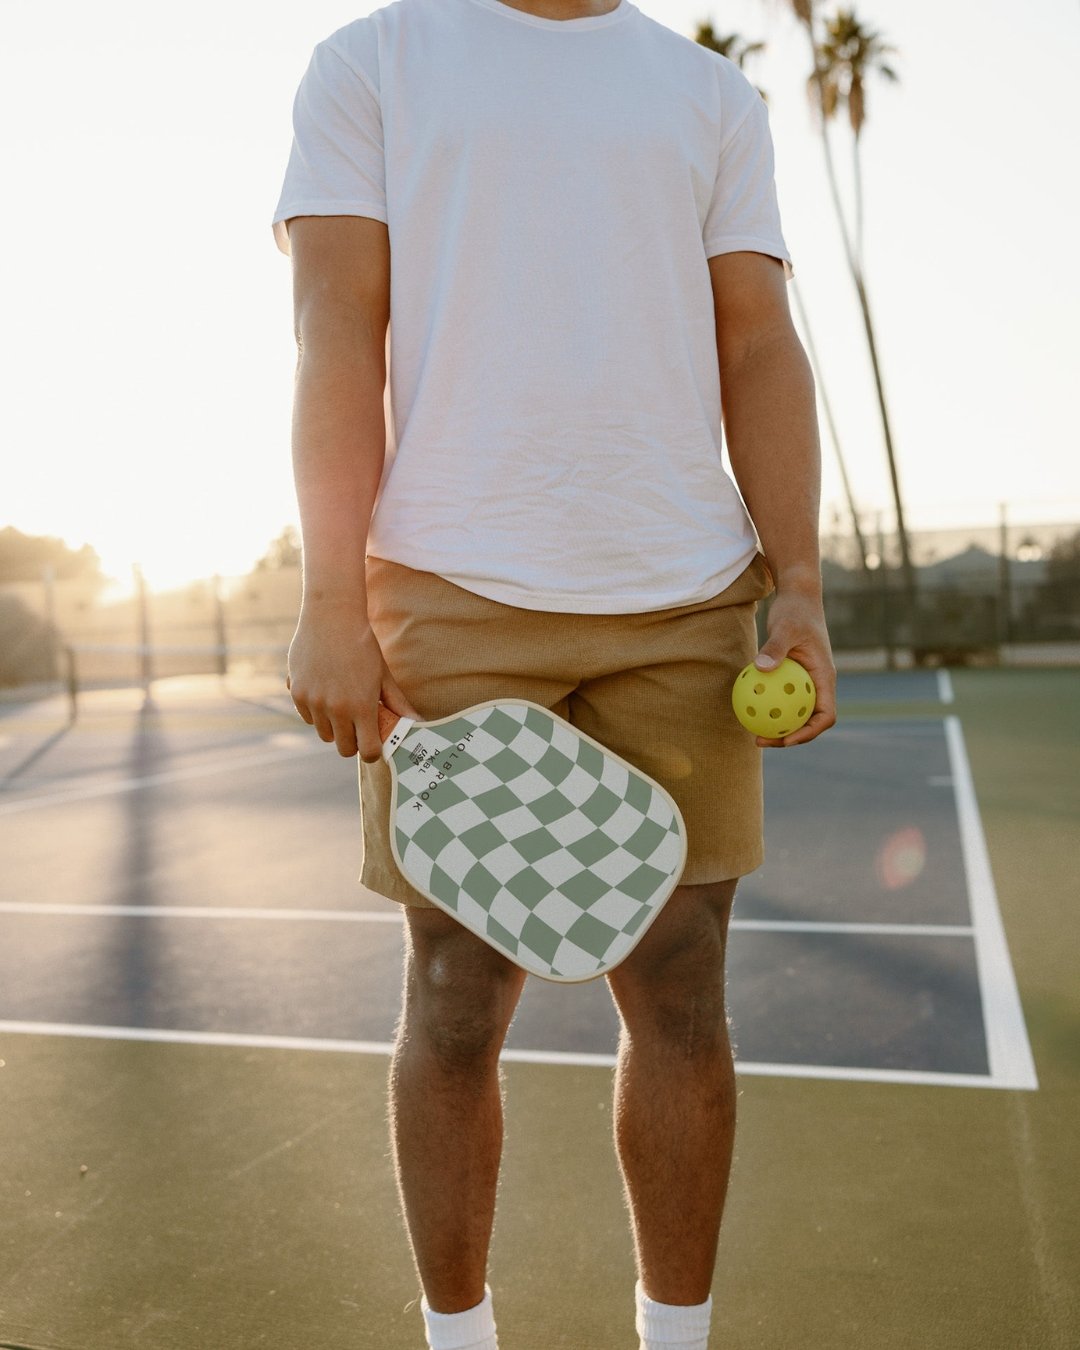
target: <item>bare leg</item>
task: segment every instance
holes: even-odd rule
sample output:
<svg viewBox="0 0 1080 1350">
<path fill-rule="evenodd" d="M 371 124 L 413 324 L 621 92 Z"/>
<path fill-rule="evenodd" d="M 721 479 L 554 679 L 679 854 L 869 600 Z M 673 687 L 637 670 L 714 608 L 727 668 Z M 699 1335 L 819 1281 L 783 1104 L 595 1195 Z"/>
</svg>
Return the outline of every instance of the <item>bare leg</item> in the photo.
<svg viewBox="0 0 1080 1350">
<path fill-rule="evenodd" d="M 615 1141 L 633 1224 L 639 1276 L 647 1297 L 676 1306 L 700 1304 L 709 1297 L 733 1151 L 736 1110 L 735 1078 L 724 1004 L 724 963 L 727 929 L 736 882 L 678 887 L 632 955 L 607 976 L 622 1022 L 615 1086 Z"/>
<path fill-rule="evenodd" d="M 436 1312 L 459 1313 L 483 1301 L 504 1129 L 498 1057 L 527 975 L 443 912 L 416 908 L 406 910 L 407 928 L 403 1009 L 389 1075 L 389 1105 L 392 1146 L 399 1191 L 417 1271 L 429 1304 Z"/>
</svg>

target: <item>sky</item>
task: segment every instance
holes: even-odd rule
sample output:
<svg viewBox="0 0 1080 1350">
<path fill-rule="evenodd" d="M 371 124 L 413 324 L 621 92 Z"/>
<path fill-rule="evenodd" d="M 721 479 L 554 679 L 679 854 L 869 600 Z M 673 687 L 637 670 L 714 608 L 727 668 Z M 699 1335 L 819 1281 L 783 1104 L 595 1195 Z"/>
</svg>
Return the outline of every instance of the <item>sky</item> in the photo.
<svg viewBox="0 0 1080 1350">
<path fill-rule="evenodd" d="M 155 7 L 131 0 L 4 0 L 0 29 L 0 149 L 5 167 L 6 209 L 0 219 L 5 319 L 0 343 L 6 389 L 0 404 L 0 525 L 92 545 L 122 584 L 138 562 L 153 586 L 248 570 L 282 529 L 298 520 L 291 470 L 290 426 L 294 361 L 290 260 L 276 249 L 270 228 L 290 147 L 292 99 L 316 41 L 377 6 L 361 0 L 232 0 Z M 1078 196 L 1075 168 L 1080 10 L 1075 0 L 943 4 L 938 0 L 858 0 L 858 15 L 895 45 L 900 83 L 871 86 L 863 141 L 867 275 L 909 524 L 925 528 L 992 521 L 1005 501 L 1014 520 L 1080 519 L 1080 458 L 1075 428 Z M 781 215 L 861 513 L 889 512 L 890 489 L 866 346 L 826 184 L 821 148 L 805 95 L 806 39 L 781 0 L 640 0 L 639 10 L 689 37 L 700 20 L 768 44 L 746 73 L 768 93 Z M 835 456 L 823 424 L 823 512 L 844 507 Z M 834 147 L 845 187 L 850 185 L 850 139 L 840 124 Z"/>
</svg>

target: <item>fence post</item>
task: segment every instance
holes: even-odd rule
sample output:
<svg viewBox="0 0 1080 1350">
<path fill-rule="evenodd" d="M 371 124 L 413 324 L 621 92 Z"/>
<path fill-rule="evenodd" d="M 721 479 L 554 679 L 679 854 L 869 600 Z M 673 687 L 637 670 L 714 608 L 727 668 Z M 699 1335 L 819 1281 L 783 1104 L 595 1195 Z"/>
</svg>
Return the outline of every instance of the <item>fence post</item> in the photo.
<svg viewBox="0 0 1080 1350">
<path fill-rule="evenodd" d="M 69 725 L 74 725 L 77 719 L 78 709 L 78 676 L 75 651 L 71 644 L 64 644 L 62 648 L 64 656 L 66 690 L 68 698 L 68 709 Z"/>
<path fill-rule="evenodd" d="M 882 517 L 880 511 L 877 515 L 877 548 L 879 560 L 880 588 L 880 603 L 882 638 L 886 656 L 886 668 L 891 671 L 896 668 L 895 646 L 893 641 L 892 622 L 889 600 L 888 571 L 885 547 L 885 538 Z"/>
<path fill-rule="evenodd" d="M 134 563 L 133 568 L 136 585 L 136 602 L 140 679 L 144 695 L 144 704 L 152 702 L 151 685 L 153 677 L 152 660 L 150 644 L 150 628 L 147 589 L 144 575 L 140 564 Z"/>
<path fill-rule="evenodd" d="M 215 573 L 212 580 L 215 609 L 215 624 L 218 674 L 223 679 L 228 673 L 228 655 L 226 621 L 224 605 L 222 594 L 222 579 L 220 574 Z"/>
<path fill-rule="evenodd" d="M 999 530 L 999 585 L 997 634 L 999 644 L 1006 644 L 1012 640 L 1012 600 L 1011 571 L 1008 548 L 1007 503 L 1000 503 Z"/>
<path fill-rule="evenodd" d="M 60 679 L 59 635 L 56 623 L 55 582 L 55 567 L 50 563 L 45 563 L 42 569 L 42 580 L 44 588 L 45 611 L 48 639 L 48 677 L 51 682 Z"/>
</svg>

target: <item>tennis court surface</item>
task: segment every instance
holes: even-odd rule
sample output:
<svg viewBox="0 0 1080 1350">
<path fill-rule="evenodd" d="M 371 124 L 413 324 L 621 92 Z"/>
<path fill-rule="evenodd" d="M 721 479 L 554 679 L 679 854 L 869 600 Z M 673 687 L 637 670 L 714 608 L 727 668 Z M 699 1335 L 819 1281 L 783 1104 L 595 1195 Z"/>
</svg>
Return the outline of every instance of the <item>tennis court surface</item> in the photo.
<svg viewBox="0 0 1080 1350">
<path fill-rule="evenodd" d="M 411 1347 L 423 1344 L 416 1286 L 389 1168 L 384 1081 L 399 999 L 402 925 L 398 907 L 361 888 L 356 768 L 301 723 L 279 681 L 160 680 L 148 705 L 139 690 L 87 692 L 71 727 L 61 699 L 0 706 L 0 1149 L 0 1345 L 92 1350 L 132 1347 Z M 1078 692 L 1075 671 L 987 670 L 843 675 L 840 724 L 813 745 L 766 755 L 767 863 L 739 887 L 729 951 L 729 997 L 741 1084 L 739 1140 L 714 1290 L 717 1347 L 1074 1347 L 1080 1340 L 1074 1273 L 1080 1253 L 1073 1118 L 1080 1075 L 1075 992 Z M 605 981 L 566 987 L 530 978 L 506 1045 L 507 1143 L 491 1270 L 502 1350 L 633 1350 L 632 1252 L 611 1140 L 610 1099 L 617 1021 Z"/>
</svg>

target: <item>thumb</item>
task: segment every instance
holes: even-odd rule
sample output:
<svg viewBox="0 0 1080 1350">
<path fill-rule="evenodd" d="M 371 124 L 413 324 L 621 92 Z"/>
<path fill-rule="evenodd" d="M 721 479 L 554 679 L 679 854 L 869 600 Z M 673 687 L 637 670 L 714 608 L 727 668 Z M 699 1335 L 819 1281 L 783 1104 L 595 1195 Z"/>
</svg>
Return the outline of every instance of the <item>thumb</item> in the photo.
<svg viewBox="0 0 1080 1350">
<path fill-rule="evenodd" d="M 391 676 L 387 674 L 384 678 L 380 701 L 388 708 L 399 715 L 418 720 L 423 720 L 422 716 L 407 699 Z"/>
<path fill-rule="evenodd" d="M 769 638 L 761 647 L 754 661 L 755 666 L 761 671 L 770 671 L 776 668 L 787 655 L 787 647 L 780 639 L 774 636 Z"/>
</svg>

